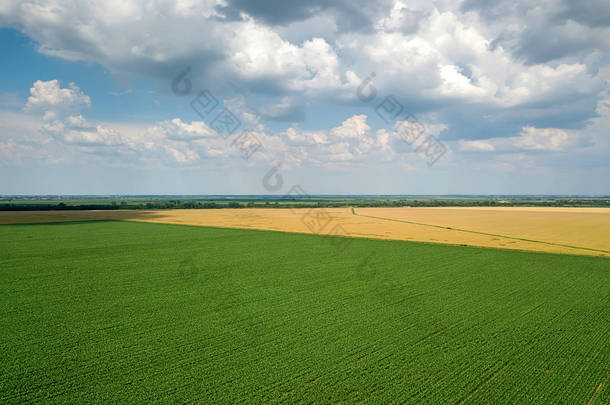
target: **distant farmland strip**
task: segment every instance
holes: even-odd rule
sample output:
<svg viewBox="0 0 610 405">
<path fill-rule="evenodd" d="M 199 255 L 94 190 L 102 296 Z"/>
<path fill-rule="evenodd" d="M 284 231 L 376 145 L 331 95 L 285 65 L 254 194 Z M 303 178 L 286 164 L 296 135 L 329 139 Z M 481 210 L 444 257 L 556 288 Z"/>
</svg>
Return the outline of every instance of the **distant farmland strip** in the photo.
<svg viewBox="0 0 610 405">
<path fill-rule="evenodd" d="M 276 232 L 115 221 L 101 222 L 0 226 L 0 329 L 0 403 L 66 402 L 70 403 L 119 402 L 274 403 L 281 402 L 450 403 L 481 404 L 525 403 L 608 404 L 607 372 L 610 361 L 610 260 L 597 257 L 560 255 L 383 240 L 354 239 L 339 253 L 331 237 Z"/>
<path fill-rule="evenodd" d="M 604 253 L 610 253 L 610 251 L 606 250 L 563 244 L 544 241 L 516 237 L 493 233 L 483 232 L 439 225 L 416 222 L 400 219 L 382 217 L 356 213 L 355 209 L 351 207 L 353 215 L 388 221 L 398 222 L 435 228 L 482 235 L 503 238 L 513 240 L 536 243 L 567 248 L 581 250 Z"/>
</svg>

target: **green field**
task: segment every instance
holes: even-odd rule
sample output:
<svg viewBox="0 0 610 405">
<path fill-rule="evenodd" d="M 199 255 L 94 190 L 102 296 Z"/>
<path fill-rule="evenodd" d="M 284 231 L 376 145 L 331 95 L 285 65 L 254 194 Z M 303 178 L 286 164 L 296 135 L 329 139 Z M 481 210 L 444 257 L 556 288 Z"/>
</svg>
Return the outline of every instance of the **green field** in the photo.
<svg viewBox="0 0 610 405">
<path fill-rule="evenodd" d="M 124 222 L 89 222 L 63 224 L 0 226 L 0 310 L 2 314 L 0 348 L 0 403 L 65 402 L 194 402 L 198 403 L 339 402 L 462 403 L 601 404 L 610 402 L 610 259 L 378 240 L 344 239 L 311 235 Z"/>
</svg>

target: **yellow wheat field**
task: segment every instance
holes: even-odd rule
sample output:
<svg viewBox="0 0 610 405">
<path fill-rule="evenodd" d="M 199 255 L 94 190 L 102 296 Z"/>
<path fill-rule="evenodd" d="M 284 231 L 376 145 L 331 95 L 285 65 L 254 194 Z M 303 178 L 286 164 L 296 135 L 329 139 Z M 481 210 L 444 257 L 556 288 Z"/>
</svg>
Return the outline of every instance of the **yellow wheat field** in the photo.
<svg viewBox="0 0 610 405">
<path fill-rule="evenodd" d="M 548 252 L 603 256 L 610 257 L 610 208 L 503 207 L 415 208 L 356 208 L 354 212 L 349 208 L 297 209 L 228 209 L 180 210 L 60 211 L 0 212 L 0 224 L 93 220 L 106 219 L 252 229 L 387 239 L 404 240 Z"/>
</svg>

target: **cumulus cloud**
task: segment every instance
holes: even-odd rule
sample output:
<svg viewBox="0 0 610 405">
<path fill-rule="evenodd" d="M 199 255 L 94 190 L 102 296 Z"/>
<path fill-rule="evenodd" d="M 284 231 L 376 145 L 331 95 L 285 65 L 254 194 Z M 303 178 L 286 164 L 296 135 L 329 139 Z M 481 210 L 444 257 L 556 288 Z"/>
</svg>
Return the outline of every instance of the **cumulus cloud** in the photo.
<svg viewBox="0 0 610 405">
<path fill-rule="evenodd" d="M 181 141 L 189 141 L 217 136 L 216 132 L 208 127 L 205 122 L 197 121 L 193 121 L 189 124 L 184 122 L 179 118 L 175 118 L 170 121 L 165 121 L 156 126 L 153 127 L 149 130 L 161 132 L 169 139 Z"/>
<path fill-rule="evenodd" d="M 300 145 L 298 146 L 307 145 L 328 144 L 329 142 L 328 134 L 323 131 L 304 131 L 297 126 L 291 126 L 285 131 L 283 135 L 287 138 L 287 142 L 293 145 Z"/>
<path fill-rule="evenodd" d="M 306 125 L 270 130 L 266 121 L 303 122 L 309 106 L 338 103 L 345 107 L 365 107 L 355 94 L 363 78 L 374 72 L 375 103 L 393 94 L 408 111 L 440 124 L 427 128 L 456 145 L 456 152 L 489 152 L 478 156 L 509 153 L 526 155 L 545 152 L 552 154 L 604 143 L 602 121 L 591 121 L 600 115 L 598 105 L 608 87 L 607 65 L 609 22 L 606 2 L 595 0 L 582 5 L 566 0 L 550 0 L 542 2 L 465 0 L 461 2 L 385 0 L 380 2 L 316 0 L 312 2 L 256 2 L 237 0 L 191 0 L 148 2 L 132 0 L 81 3 L 76 7 L 68 0 L 13 0 L 0 4 L 0 24 L 19 29 L 36 43 L 39 52 L 69 60 L 81 60 L 102 65 L 113 74 L 152 77 L 169 89 L 169 81 L 188 64 L 194 87 L 229 82 L 243 87 L 245 96 L 233 103 L 254 107 L 239 115 L 252 133 L 263 142 L 267 159 L 275 154 L 294 163 L 359 162 L 365 155 L 375 159 L 390 159 L 407 148 L 397 140 L 396 128 L 373 128 L 365 114 L 346 113 L 340 109 L 325 111 L 337 123 L 327 129 L 312 131 Z M 109 123 L 89 122 L 82 113 L 92 102 L 75 84 L 53 80 L 35 82 L 25 110 L 43 114 L 44 133 L 56 140 L 90 150 L 99 147 L 179 164 L 196 164 L 207 159 L 237 157 L 240 153 L 216 136 L 206 123 L 178 118 L 143 124 L 138 134 L 127 134 Z M 255 97 L 272 98 L 267 106 Z"/>
<path fill-rule="evenodd" d="M 77 112 L 91 105 L 90 98 L 81 91 L 80 88 L 73 83 L 69 83 L 68 88 L 61 88 L 59 80 L 42 81 L 38 79 L 30 90 L 30 95 L 24 108 L 29 111 L 44 111 L 47 115 L 47 119 L 53 118 L 57 116 Z"/>
<path fill-rule="evenodd" d="M 102 125 L 94 125 L 89 123 L 80 116 L 76 117 L 70 116 L 67 120 L 63 121 L 56 120 L 42 125 L 42 130 L 46 133 L 51 135 L 56 139 L 69 144 L 73 144 L 83 146 L 118 146 L 124 143 L 123 139 L 117 132 L 112 129 Z"/>
<path fill-rule="evenodd" d="M 102 125 L 91 124 L 81 115 L 80 111 L 91 106 L 91 99 L 85 94 L 73 83 L 69 83 L 68 87 L 62 88 L 58 80 L 42 81 L 38 79 L 30 90 L 30 95 L 24 108 L 27 112 L 37 112 L 43 114 L 43 122 L 42 131 L 56 139 L 66 143 L 84 146 L 114 146 L 122 144 L 121 136 L 115 131 Z"/>
<path fill-rule="evenodd" d="M 366 122 L 367 116 L 363 114 L 355 115 L 346 120 L 342 122 L 341 126 L 332 129 L 330 132 L 331 135 L 338 138 L 352 138 L 361 139 L 367 135 L 371 128 Z"/>
<path fill-rule="evenodd" d="M 151 164 L 165 166 L 222 166 L 227 161 L 246 156 L 253 162 L 267 162 L 273 159 L 280 159 L 288 168 L 306 164 L 325 166 L 360 164 L 367 158 L 386 160 L 395 153 L 395 148 L 399 138 L 395 131 L 373 130 L 368 123 L 366 114 L 353 115 L 342 121 L 340 125 L 326 130 L 313 131 L 305 130 L 294 124 L 283 131 L 274 131 L 259 122 L 261 117 L 251 112 L 238 112 L 242 101 L 235 99 L 230 103 L 243 121 L 249 124 L 249 128 L 229 137 L 222 137 L 204 121 L 184 121 L 178 118 L 132 127 L 103 122 L 91 122 L 79 111 L 91 105 L 90 99 L 72 83 L 66 88 L 62 88 L 55 79 L 47 82 L 37 81 L 31 89 L 32 96 L 28 102 L 28 109 L 34 109 L 42 118 L 39 132 L 64 147 L 64 151 L 69 154 L 80 152 L 106 159 L 109 164 Z M 15 150 L 18 144 L 12 140 L 5 142 L 4 150 Z M 54 113 L 60 110 L 74 112 L 69 115 Z"/>
<path fill-rule="evenodd" d="M 530 126 L 523 127 L 519 137 L 514 138 L 514 145 L 520 148 L 531 150 L 552 151 L 561 151 L 571 147 L 584 146 L 587 140 L 574 131 L 570 131 L 554 128 L 537 128 Z"/>
<path fill-rule="evenodd" d="M 528 44 L 515 49 L 516 57 L 511 54 L 516 45 L 496 41 L 497 37 L 511 33 L 496 33 L 484 18 L 488 6 L 470 4 L 464 9 L 480 11 L 480 15 L 472 16 L 442 2 L 406 4 L 400 0 L 375 4 L 321 1 L 287 6 L 274 2 L 262 6 L 240 1 L 182 1 L 171 5 L 164 3 L 145 4 L 134 0 L 120 2 L 111 6 L 106 3 L 84 3 L 76 10 L 65 0 L 53 0 L 43 4 L 32 0 L 9 2 L 0 12 L 5 23 L 18 27 L 37 42 L 40 52 L 72 60 L 85 60 L 101 64 L 112 71 L 151 76 L 167 81 L 187 64 L 193 65 L 193 74 L 205 78 L 227 75 L 251 86 L 257 91 L 305 92 L 311 96 L 344 97 L 347 91 L 354 100 L 356 80 L 372 71 L 378 71 L 377 86 L 417 99 L 458 99 L 476 102 L 492 102 L 506 107 L 556 98 L 556 84 L 561 83 L 566 96 L 595 92 L 596 81 L 582 64 L 563 63 L 559 66 L 526 66 L 518 59 L 527 45 L 540 50 L 536 39 L 528 40 L 527 27 L 519 29 L 520 39 Z M 299 43 L 293 43 L 280 35 L 290 36 L 284 27 L 281 31 L 273 25 L 305 20 L 324 10 L 340 24 L 345 19 L 365 20 L 369 29 L 344 29 L 324 38 L 315 34 Z M 604 46 L 576 31 L 571 37 L 580 38 L 592 47 Z M 561 36 L 551 35 L 557 44 L 569 44 L 571 40 L 557 40 Z M 523 6 L 529 14 L 547 11 Z M 531 29 L 540 26 L 533 19 Z M 565 20 L 579 25 L 583 21 Z M 570 45 L 583 48 L 581 42 Z"/>
<path fill-rule="evenodd" d="M 475 151 L 490 152 L 495 150 L 493 145 L 487 141 L 476 140 L 472 141 L 460 140 L 459 145 L 460 150 L 465 151 Z"/>
<path fill-rule="evenodd" d="M 378 31 L 366 37 L 361 34 L 343 39 L 344 46 L 349 52 L 366 54 L 368 60 L 379 66 L 376 83 L 386 89 L 407 89 L 410 97 L 437 101 L 457 99 L 477 103 L 491 103 L 500 108 L 513 107 L 543 102 L 552 98 L 558 103 L 582 94 L 595 94 L 601 89 L 602 81 L 593 77 L 583 64 L 575 63 L 552 66 L 543 65 L 529 66 L 524 64 L 500 46 L 492 47 L 491 42 L 476 20 L 470 23 L 461 19 L 459 15 L 449 11 L 442 13 L 435 9 L 420 22 L 421 28 L 414 33 Z"/>
<path fill-rule="evenodd" d="M 268 27 L 257 24 L 253 19 L 241 23 L 234 31 L 228 43 L 230 50 L 229 64 L 235 75 L 246 81 L 265 80 L 273 80 L 273 86 L 294 91 L 327 92 L 339 88 L 343 85 L 338 69 L 339 65 L 338 57 L 328 43 L 323 38 L 313 38 L 304 42 L 301 46 L 293 44 L 281 38 L 278 33 Z"/>
</svg>

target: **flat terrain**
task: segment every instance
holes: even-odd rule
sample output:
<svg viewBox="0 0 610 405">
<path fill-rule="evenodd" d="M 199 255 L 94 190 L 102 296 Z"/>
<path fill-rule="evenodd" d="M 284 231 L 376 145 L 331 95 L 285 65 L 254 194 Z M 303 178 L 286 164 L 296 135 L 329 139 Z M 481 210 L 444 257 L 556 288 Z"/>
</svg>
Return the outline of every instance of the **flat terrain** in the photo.
<svg viewBox="0 0 610 405">
<path fill-rule="evenodd" d="M 457 207 L 455 208 L 362 208 L 357 210 L 358 214 L 403 221 L 413 225 L 413 232 L 422 235 L 426 232 L 430 232 L 429 236 L 417 240 L 440 241 L 451 243 L 564 253 L 591 254 L 610 257 L 610 209 L 602 208 L 566 208 L 532 207 L 482 208 Z M 474 237 L 478 242 L 470 242 Z"/>
<path fill-rule="evenodd" d="M 458 208 L 356 208 L 288 209 L 237 209 L 70 211 L 0 212 L 0 223 L 17 223 L 104 219 L 115 219 L 150 222 L 283 231 L 288 232 L 342 235 L 381 239 L 405 240 L 535 251 L 610 257 L 610 208 L 497 207 Z"/>
<path fill-rule="evenodd" d="M 242 403 L 362 401 L 368 403 L 523 403 L 604 404 L 610 400 L 608 369 L 610 362 L 610 261 L 604 258 L 536 253 L 382 240 L 334 238 L 314 235 L 127 222 L 92 222 L 0 226 L 0 308 L 1 314 L 0 403 L 65 402 L 158 402 Z"/>
</svg>

